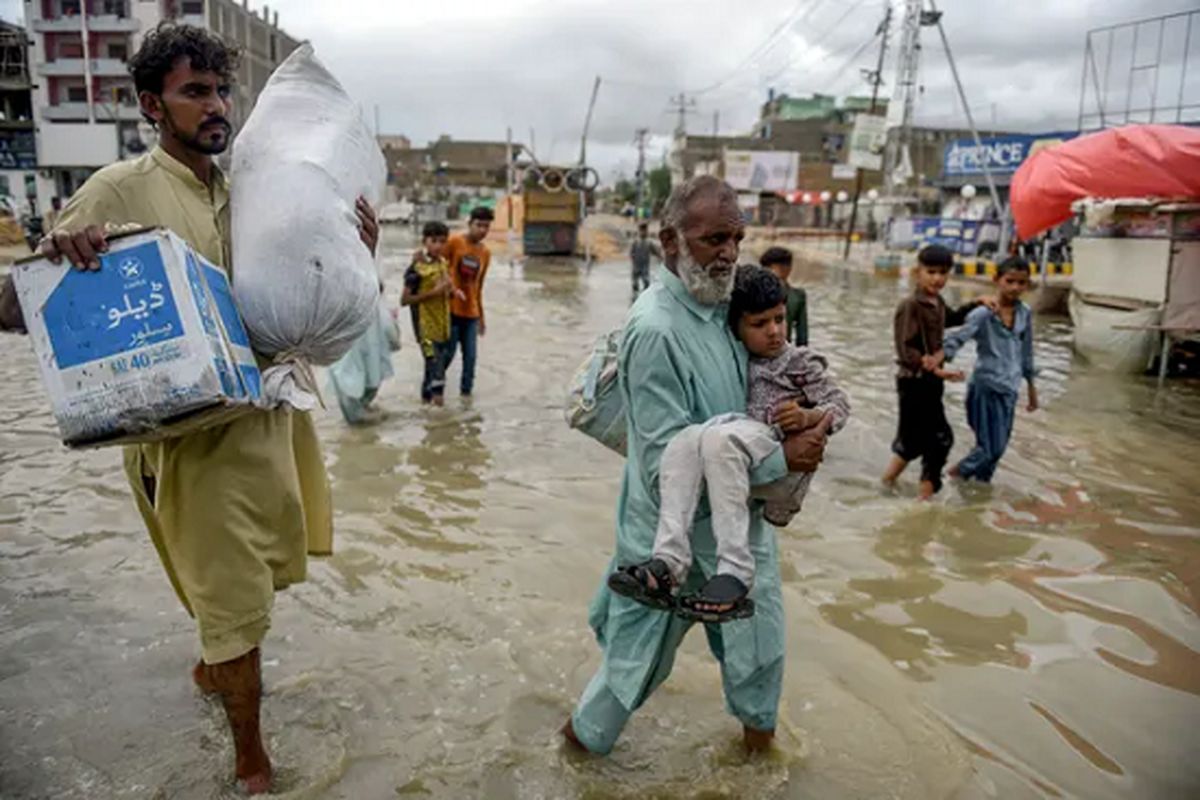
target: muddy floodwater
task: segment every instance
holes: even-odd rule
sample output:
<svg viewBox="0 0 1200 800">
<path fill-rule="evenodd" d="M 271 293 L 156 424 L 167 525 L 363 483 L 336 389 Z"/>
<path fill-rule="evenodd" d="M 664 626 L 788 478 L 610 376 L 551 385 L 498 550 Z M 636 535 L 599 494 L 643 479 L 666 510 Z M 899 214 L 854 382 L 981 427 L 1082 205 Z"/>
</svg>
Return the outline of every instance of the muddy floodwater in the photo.
<svg viewBox="0 0 1200 800">
<path fill-rule="evenodd" d="M 929 506 L 914 503 L 915 469 L 892 495 L 877 486 L 895 427 L 890 313 L 904 290 L 896 281 L 808 267 L 794 276 L 809 289 L 811 335 L 853 397 L 854 418 L 832 443 L 804 513 L 779 534 L 789 654 L 776 754 L 748 762 L 737 748 L 739 727 L 724 711 L 718 670 L 699 631 L 691 633 L 669 681 L 634 718 L 611 758 L 594 760 L 562 751 L 556 733 L 599 660 L 585 612 L 611 555 L 621 461 L 562 423 L 563 387 L 593 338 L 619 324 L 630 300 L 625 263 L 531 262 L 523 266 L 496 260 L 486 282 L 487 330 L 473 405 L 459 404 L 455 364 L 444 411 L 419 407 L 420 358 L 410 334 L 380 403 L 392 416 L 378 428 L 350 429 L 331 411 L 318 416 L 337 503 L 337 555 L 311 564 L 309 581 L 280 595 L 264 654 L 266 731 L 278 771 L 277 794 L 297 798 L 979 798 L 984 797 L 1181 798 L 1200 794 L 1200 386 L 1180 382 L 1157 394 L 1152 381 L 1102 373 L 1073 358 L 1067 320 L 1038 319 L 1036 347 L 1044 411 L 1018 414 L 1014 441 L 991 488 L 951 486 Z M 192 625 L 172 594 L 127 493 L 116 451 L 70 452 L 59 445 L 26 341 L 0 338 L 0 798 L 231 798 L 232 753 L 219 706 L 200 697 L 188 677 L 199 650 Z M 393 298 L 413 241 L 400 231 L 386 232 L 383 255 Z M 961 457 L 968 441 L 961 385 L 950 388 L 947 403 Z"/>
</svg>

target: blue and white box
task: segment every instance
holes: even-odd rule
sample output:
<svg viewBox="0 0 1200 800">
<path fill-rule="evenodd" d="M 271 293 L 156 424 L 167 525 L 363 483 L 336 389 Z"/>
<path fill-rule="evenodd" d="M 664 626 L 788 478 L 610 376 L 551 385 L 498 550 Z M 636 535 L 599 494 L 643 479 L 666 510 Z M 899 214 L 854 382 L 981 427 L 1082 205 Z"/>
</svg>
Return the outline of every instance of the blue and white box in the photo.
<svg viewBox="0 0 1200 800">
<path fill-rule="evenodd" d="M 200 256 L 175 234 L 161 228 L 111 238 L 109 251 L 101 255 L 99 272 L 81 271 L 42 259 L 28 260 L 14 267 L 13 278 L 32 344 L 64 443 L 72 447 L 155 441 L 191 432 L 232 418 L 231 410 L 243 410 L 261 400 L 261 376 L 225 272 Z"/>
</svg>

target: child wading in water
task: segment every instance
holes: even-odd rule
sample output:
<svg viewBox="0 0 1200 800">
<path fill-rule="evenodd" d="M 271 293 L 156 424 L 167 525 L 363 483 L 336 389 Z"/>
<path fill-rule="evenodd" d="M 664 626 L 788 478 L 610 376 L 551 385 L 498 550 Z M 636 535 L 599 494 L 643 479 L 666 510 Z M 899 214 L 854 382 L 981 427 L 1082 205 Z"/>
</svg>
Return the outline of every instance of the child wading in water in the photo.
<svg viewBox="0 0 1200 800">
<path fill-rule="evenodd" d="M 898 304 L 894 320 L 894 337 L 898 368 L 899 424 L 892 448 L 894 455 L 882 479 L 885 485 L 893 486 L 910 461 L 920 458 L 923 462 L 918 498 L 926 501 L 941 489 L 943 468 L 953 444 L 953 433 L 945 415 L 943 400 L 945 380 L 963 380 L 962 373 L 945 371 L 940 364 L 945 327 L 962 325 L 968 314 L 983 301 L 976 301 L 951 312 L 940 295 L 953 264 L 953 254 L 943 246 L 931 245 L 919 251 L 915 273 L 915 293 Z"/>
<path fill-rule="evenodd" d="M 654 608 L 674 611 L 684 618 L 707 622 L 723 622 L 753 615 L 755 606 L 748 595 L 754 579 L 755 565 L 749 542 L 751 499 L 766 500 L 764 517 L 774 525 L 785 526 L 800 509 L 812 479 L 812 473 L 792 473 L 777 481 L 751 490 L 751 471 L 776 450 L 785 433 L 772 419 L 773 411 L 784 401 L 794 401 L 809 410 L 796 431 L 817 427 L 830 433 L 842 429 L 849 415 L 849 398 L 828 375 L 826 360 L 806 347 L 795 347 L 786 340 L 786 286 L 772 272 L 752 265 L 739 268 L 729 308 L 729 325 L 750 354 L 747 414 L 725 414 L 683 429 L 672 438 L 662 454 L 659 482 L 660 516 L 651 560 L 622 568 L 608 579 L 610 589 Z M 718 572 L 695 594 L 676 599 L 675 590 L 684 583 L 692 567 L 691 528 L 704 489 L 712 510 Z"/>
<path fill-rule="evenodd" d="M 1010 439 L 1022 379 L 1028 384 L 1028 411 L 1033 412 L 1038 408 L 1033 349 L 1032 312 L 1020 299 L 1029 286 L 1030 270 L 1027 262 L 1015 255 L 1001 263 L 996 274 L 997 309 L 978 307 L 968 314 L 964 326 L 946 334 L 944 346 L 944 359 L 952 359 L 968 341 L 976 341 L 977 358 L 968 388 L 966 400 L 968 422 L 976 436 L 976 445 L 971 453 L 950 470 L 951 477 L 990 482 Z M 936 354 L 934 359 L 939 365 L 943 360 L 942 354 Z"/>
<path fill-rule="evenodd" d="M 402 305 L 411 307 L 414 335 L 421 348 L 424 361 L 424 373 L 421 389 L 422 403 L 440 406 L 444 404 L 445 373 L 451 352 L 451 326 L 450 299 L 455 293 L 444 254 L 449 234 L 448 226 L 437 221 L 424 224 L 421 247 L 414 255 L 413 262 L 405 273 Z"/>
</svg>

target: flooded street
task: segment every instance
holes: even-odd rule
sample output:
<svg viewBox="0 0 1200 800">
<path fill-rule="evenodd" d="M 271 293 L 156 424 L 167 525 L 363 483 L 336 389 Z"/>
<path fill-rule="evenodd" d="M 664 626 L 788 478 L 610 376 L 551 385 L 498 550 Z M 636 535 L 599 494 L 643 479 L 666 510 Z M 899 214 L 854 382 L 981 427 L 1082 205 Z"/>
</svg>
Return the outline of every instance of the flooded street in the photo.
<svg viewBox="0 0 1200 800">
<path fill-rule="evenodd" d="M 487 327 L 473 406 L 458 402 L 456 361 L 442 411 L 419 406 L 420 356 L 404 316 L 405 347 L 380 402 L 392 417 L 377 428 L 351 429 L 331 410 L 319 422 L 337 503 L 336 556 L 311 562 L 309 581 L 280 595 L 264 652 L 265 722 L 282 796 L 303 798 L 458 798 L 1197 797 L 1200 785 L 1200 386 L 1179 382 L 1157 395 L 1152 381 L 1103 374 L 1072 358 L 1067 320 L 1039 319 L 1037 341 L 1043 411 L 1018 414 L 1014 439 L 992 487 L 950 487 L 928 507 L 915 504 L 915 467 L 892 496 L 878 488 L 896 420 L 890 314 L 904 290 L 895 280 L 800 267 L 792 279 L 809 287 L 810 334 L 852 396 L 855 416 L 831 446 L 804 512 L 779 536 L 789 640 L 778 753 L 750 763 L 739 752 L 740 727 L 724 710 L 719 673 L 700 632 L 691 633 L 670 680 L 634 718 L 610 759 L 564 753 L 556 734 L 599 660 L 585 613 L 612 551 L 621 460 L 564 425 L 561 410 L 566 383 L 594 337 L 620 324 L 630 298 L 627 263 L 530 262 L 522 268 L 497 257 L 486 282 Z M 125 487 L 117 451 L 71 453 L 59 445 L 26 341 L 0 338 L 0 798 L 207 798 L 231 796 L 231 748 L 220 706 L 199 697 L 188 675 L 199 651 L 193 626 L 171 591 Z M 389 229 L 383 244 L 390 297 L 397 298 L 412 239 Z M 946 400 L 961 457 L 971 440 L 958 384 Z"/>
</svg>

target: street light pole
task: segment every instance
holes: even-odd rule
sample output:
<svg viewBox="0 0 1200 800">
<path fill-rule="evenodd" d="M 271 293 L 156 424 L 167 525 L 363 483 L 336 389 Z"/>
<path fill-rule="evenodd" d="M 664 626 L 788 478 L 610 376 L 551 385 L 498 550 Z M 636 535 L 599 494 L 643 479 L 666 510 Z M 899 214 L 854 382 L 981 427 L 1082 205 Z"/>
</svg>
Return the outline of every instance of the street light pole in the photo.
<svg viewBox="0 0 1200 800">
<path fill-rule="evenodd" d="M 878 60 L 876 69 L 873 74 L 871 103 L 868 114 L 874 115 L 877 109 L 877 102 L 879 89 L 882 82 L 882 70 L 886 54 L 888 33 L 892 16 L 892 6 L 888 1 L 883 22 L 881 26 L 881 40 Z M 851 213 L 846 235 L 843 259 L 849 259 L 860 198 L 863 189 L 864 175 L 862 168 L 856 168 L 856 181 L 852 204 Z"/>
</svg>

